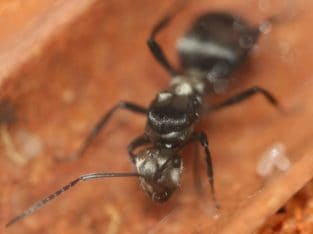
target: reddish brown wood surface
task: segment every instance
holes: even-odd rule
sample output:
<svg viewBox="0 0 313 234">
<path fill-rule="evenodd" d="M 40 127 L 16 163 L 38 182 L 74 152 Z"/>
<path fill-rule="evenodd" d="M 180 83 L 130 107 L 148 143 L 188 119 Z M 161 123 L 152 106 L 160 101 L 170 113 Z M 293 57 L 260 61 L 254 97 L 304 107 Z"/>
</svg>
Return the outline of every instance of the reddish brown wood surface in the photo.
<svg viewBox="0 0 313 234">
<path fill-rule="evenodd" d="M 0 27 L 0 85 L 3 80 L 11 75 L 22 64 L 37 54 L 41 54 L 41 49 L 54 34 L 62 30 L 66 24 L 75 19 L 89 8 L 96 0 L 79 0 L 78 2 L 59 0 L 31 0 L 26 2 L 18 0 L 13 0 L 9 1 L 0 1 L 0 15 L 1 13 Z"/>
<path fill-rule="evenodd" d="M 19 152 L 24 153 L 21 145 L 29 143 L 21 142 L 19 136 L 26 133 L 36 138 L 42 147 L 34 157 L 22 164 L 14 160 L 2 135 L 0 164 L 1 168 L 0 213 L 1 232 L 12 233 L 214 233 L 252 233 L 313 176 L 312 163 L 313 118 L 312 93 L 313 82 L 312 67 L 313 46 L 311 42 L 312 3 L 308 1 L 287 2 L 261 1 L 193 1 L 160 36 L 160 41 L 172 61 L 176 61 L 174 41 L 198 12 L 221 9 L 240 14 L 255 24 L 272 15 L 281 15 L 281 21 L 273 26 L 270 32 L 263 35 L 249 61 L 235 76 L 238 82 L 227 96 L 253 85 L 260 85 L 274 93 L 288 113 L 283 115 L 276 112 L 260 97 L 256 97 L 242 104 L 213 114 L 204 119 L 199 127 L 208 133 L 215 168 L 217 196 L 223 208 L 217 213 L 212 212 L 208 186 L 205 186 L 207 198 L 199 198 L 194 189 L 192 174 L 192 164 L 193 148 L 187 148 L 184 152 L 185 166 L 182 185 L 169 202 L 162 204 L 153 204 L 139 188 L 137 179 L 111 179 L 80 184 L 32 216 L 8 229 L 3 227 L 6 222 L 35 201 L 52 192 L 80 174 L 99 171 L 129 171 L 133 170 L 126 151 L 127 144 L 144 130 L 145 118 L 120 111 L 95 141 L 83 158 L 73 162 L 56 162 L 54 158 L 74 152 L 88 131 L 104 112 L 120 100 L 128 100 L 147 105 L 157 91 L 165 87 L 169 79 L 167 75 L 154 60 L 144 43 L 151 28 L 175 1 L 133 1 L 117 0 L 113 1 L 99 1 L 81 16 L 72 12 L 83 12 L 64 9 L 60 1 L 33 1 L 29 7 L 16 8 L 16 20 L 11 14 L 7 14 L 7 25 L 0 30 L 0 78 L 2 82 L 0 100 L 7 99 L 16 107 L 17 121 L 8 126 L 9 136 Z M 255 170 L 260 155 L 275 142 L 285 143 L 292 165 L 287 173 L 276 173 L 268 179 L 257 177 Z M 30 29 L 28 24 L 22 24 L 43 14 L 40 21 L 51 22 L 47 25 Z M 56 11 L 61 12 L 57 20 L 77 18 L 72 24 L 59 27 L 54 26 Z M 22 44 L 29 40 L 33 42 L 16 50 L 8 50 L 8 44 L 18 40 Z M 204 165 L 201 172 L 205 183 Z M 60 2 L 58 8 L 52 8 L 56 2 Z M 34 34 L 20 34 L 28 30 Z M 42 38 L 37 40 L 28 38 Z"/>
</svg>

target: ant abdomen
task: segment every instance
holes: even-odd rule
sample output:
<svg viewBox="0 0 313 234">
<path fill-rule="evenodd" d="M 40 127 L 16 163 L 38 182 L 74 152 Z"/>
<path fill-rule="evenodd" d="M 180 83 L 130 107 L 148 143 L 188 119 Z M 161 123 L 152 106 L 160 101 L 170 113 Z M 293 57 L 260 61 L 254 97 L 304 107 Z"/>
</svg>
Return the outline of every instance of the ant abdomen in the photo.
<svg viewBox="0 0 313 234">
<path fill-rule="evenodd" d="M 257 40 L 259 33 L 258 27 L 252 27 L 239 17 L 234 16 L 223 12 L 212 12 L 201 15 L 195 20 L 190 29 L 185 35 L 178 40 L 177 46 L 180 62 L 183 69 L 188 72 L 199 74 L 212 83 L 217 82 L 221 79 L 227 79 L 229 75 L 235 69 L 243 62 L 252 47 Z"/>
</svg>

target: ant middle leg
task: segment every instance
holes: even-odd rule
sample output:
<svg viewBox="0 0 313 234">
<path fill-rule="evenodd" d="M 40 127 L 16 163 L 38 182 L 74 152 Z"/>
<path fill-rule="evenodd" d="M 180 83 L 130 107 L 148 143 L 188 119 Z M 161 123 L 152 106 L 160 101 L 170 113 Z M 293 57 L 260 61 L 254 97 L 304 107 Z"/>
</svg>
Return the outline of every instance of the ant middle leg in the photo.
<svg viewBox="0 0 313 234">
<path fill-rule="evenodd" d="M 147 44 L 150 50 L 155 58 L 162 67 L 173 77 L 177 75 L 177 72 L 175 68 L 170 64 L 163 51 L 161 47 L 155 38 L 170 22 L 177 12 L 185 5 L 186 1 L 187 0 L 182 0 L 184 1 L 180 1 L 179 5 L 177 6 L 158 22 L 153 28 L 149 37 L 147 41 Z"/>
<path fill-rule="evenodd" d="M 130 102 L 121 101 L 118 104 L 113 107 L 106 113 L 102 116 L 96 125 L 92 128 L 90 132 L 85 139 L 77 152 L 70 157 L 65 159 L 66 161 L 69 160 L 74 160 L 80 158 L 85 152 L 87 148 L 88 148 L 92 141 L 98 134 L 107 124 L 110 119 L 115 112 L 120 109 L 124 109 L 138 114 L 144 114 L 148 113 L 146 108 Z"/>
<path fill-rule="evenodd" d="M 257 94 L 261 94 L 272 106 L 281 111 L 282 111 L 276 98 L 268 91 L 262 88 L 258 87 L 253 87 L 231 97 L 225 101 L 224 101 L 221 103 L 212 105 L 208 107 L 205 111 L 207 112 L 211 112 L 222 109 L 222 108 L 230 106 L 241 102 L 248 99 L 253 96 Z"/>
</svg>

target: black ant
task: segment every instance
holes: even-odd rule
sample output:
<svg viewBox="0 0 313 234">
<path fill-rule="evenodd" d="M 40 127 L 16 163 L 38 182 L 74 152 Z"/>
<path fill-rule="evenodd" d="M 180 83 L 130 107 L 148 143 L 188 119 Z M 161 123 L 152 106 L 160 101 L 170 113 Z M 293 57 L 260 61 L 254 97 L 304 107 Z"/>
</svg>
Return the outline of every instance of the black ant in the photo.
<svg viewBox="0 0 313 234">
<path fill-rule="evenodd" d="M 207 174 L 212 193 L 214 204 L 218 206 L 214 190 L 214 182 L 212 162 L 206 133 L 194 131 L 195 125 L 203 114 L 209 113 L 240 102 L 256 94 L 262 94 L 271 105 L 278 107 L 278 101 L 266 90 L 259 87 L 253 87 L 235 95 L 223 102 L 215 105 L 208 105 L 205 101 L 206 96 L 215 92 L 213 86 L 221 80 L 228 79 L 229 75 L 243 63 L 261 33 L 259 27 L 250 26 L 242 18 L 222 12 L 212 12 L 204 14 L 197 18 L 190 29 L 178 42 L 178 50 L 181 67 L 180 72 L 170 64 L 162 49 L 156 40 L 156 36 L 167 26 L 175 14 L 176 10 L 171 12 L 155 25 L 147 41 L 148 47 L 159 64 L 168 72 L 171 77 L 169 88 L 158 93 L 148 108 L 126 101 L 120 102 L 111 108 L 100 120 L 91 131 L 74 158 L 78 158 L 83 155 L 85 151 L 100 130 L 104 128 L 112 116 L 117 110 L 124 109 L 146 116 L 147 120 L 144 133 L 132 141 L 128 146 L 128 152 L 137 172 L 121 173 L 92 173 L 81 176 L 47 197 L 41 200 L 10 221 L 7 226 L 11 225 L 33 213 L 50 201 L 81 181 L 111 177 L 138 177 L 142 188 L 154 202 L 163 202 L 167 200 L 180 184 L 181 175 L 183 168 L 183 164 L 179 154 L 180 150 L 190 142 L 199 142 L 204 149 Z M 138 147 L 147 146 L 138 153 L 134 152 Z"/>
</svg>

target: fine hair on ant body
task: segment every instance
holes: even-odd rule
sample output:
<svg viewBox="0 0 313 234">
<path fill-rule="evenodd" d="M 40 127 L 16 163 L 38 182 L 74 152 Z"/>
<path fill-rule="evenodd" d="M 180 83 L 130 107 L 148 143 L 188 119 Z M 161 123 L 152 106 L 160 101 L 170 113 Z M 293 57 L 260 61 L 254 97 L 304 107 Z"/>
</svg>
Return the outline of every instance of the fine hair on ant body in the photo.
<svg viewBox="0 0 313 234">
<path fill-rule="evenodd" d="M 205 114 L 239 103 L 257 94 L 261 94 L 272 105 L 278 109 L 278 103 L 271 93 L 261 87 L 253 87 L 235 95 L 220 103 L 209 106 L 205 101 L 206 96 L 215 94 L 214 85 L 219 82 L 227 79 L 245 61 L 251 49 L 261 34 L 259 27 L 251 26 L 241 18 L 224 12 L 212 12 L 206 13 L 196 18 L 191 27 L 178 41 L 177 46 L 181 67 L 179 71 L 170 64 L 156 38 L 159 33 L 167 26 L 180 7 L 177 7 L 158 22 L 152 30 L 147 42 L 149 48 L 157 62 L 167 71 L 171 78 L 169 87 L 158 94 L 147 108 L 128 101 L 122 101 L 117 104 L 101 117 L 99 122 L 94 126 L 76 154 L 71 158 L 78 158 L 82 156 L 93 140 L 106 125 L 116 111 L 124 109 L 147 117 L 144 133 L 135 138 L 128 146 L 128 152 L 137 172 L 115 173 L 102 172 L 82 175 L 55 192 L 33 205 L 7 223 L 9 226 L 30 215 L 50 201 L 81 181 L 111 177 L 138 177 L 142 188 L 154 202 L 163 202 L 167 200 L 180 184 L 183 163 L 179 154 L 182 148 L 189 143 L 198 142 L 203 148 L 205 156 L 206 171 L 212 193 L 213 202 L 217 208 L 218 203 L 215 197 L 213 169 L 210 151 L 206 133 L 202 131 L 198 132 L 194 130 L 199 118 Z M 137 153 L 134 151 L 140 147 L 144 148 Z M 246 41 L 250 43 L 242 43 Z"/>
</svg>

